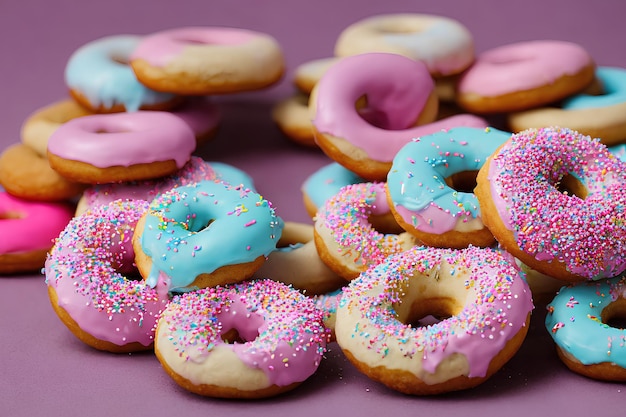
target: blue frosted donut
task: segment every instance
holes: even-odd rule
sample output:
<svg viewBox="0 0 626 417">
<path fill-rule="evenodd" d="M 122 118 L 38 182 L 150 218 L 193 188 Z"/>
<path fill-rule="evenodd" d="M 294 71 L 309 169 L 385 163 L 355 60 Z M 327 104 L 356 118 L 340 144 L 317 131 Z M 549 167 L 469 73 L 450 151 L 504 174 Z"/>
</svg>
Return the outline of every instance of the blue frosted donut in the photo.
<svg viewBox="0 0 626 417">
<path fill-rule="evenodd" d="M 318 209 L 324 206 L 325 202 L 330 198 L 338 193 L 341 188 L 348 185 L 365 182 L 367 181 L 338 163 L 334 162 L 320 168 L 308 177 L 303 184 L 301 190 L 303 194 L 304 203 L 309 216 L 314 217 Z"/>
<path fill-rule="evenodd" d="M 116 35 L 102 38 L 88 43 L 80 47 L 70 56 L 65 69 L 65 81 L 72 95 L 81 105 L 95 112 L 135 111 L 141 109 L 154 109 L 165 110 L 180 102 L 179 98 L 173 94 L 157 92 L 146 87 L 137 80 L 131 68 L 127 63 L 131 54 L 142 37 L 131 35 Z"/>
<path fill-rule="evenodd" d="M 177 292 L 241 281 L 252 276 L 275 248 L 281 236 L 284 223 L 276 214 L 271 204 L 257 193 L 242 185 L 231 185 L 217 181 L 200 181 L 195 184 L 176 188 L 162 194 L 153 200 L 148 211 L 137 224 L 133 246 L 135 250 L 137 267 L 149 286 L 154 287 L 160 279 L 170 284 L 170 291 Z"/>
<path fill-rule="evenodd" d="M 621 145 L 617 145 L 610 147 L 609 146 L 609 151 L 617 157 L 623 162 L 626 162 L 626 144 L 619 144 Z"/>
<path fill-rule="evenodd" d="M 400 225 L 427 245 L 442 247 L 462 248 L 471 244 L 477 246 L 488 246 L 494 242 L 494 238 L 481 220 L 478 200 L 471 191 L 474 187 L 476 174 L 490 155 L 512 135 L 510 133 L 492 128 L 481 129 L 477 128 L 459 127 L 420 137 L 407 144 L 397 153 L 387 177 L 387 192 L 391 210 Z M 468 190 L 456 190 L 454 186 Z"/>
<path fill-rule="evenodd" d="M 626 301 L 626 277 L 623 276 L 599 281 L 578 283 L 563 287 L 548 306 L 548 312 L 545 324 L 556 345 L 559 356 L 571 370 L 592 378 L 604 380 L 626 381 L 626 329 L 610 326 L 610 320 L 624 316 Z"/>
</svg>

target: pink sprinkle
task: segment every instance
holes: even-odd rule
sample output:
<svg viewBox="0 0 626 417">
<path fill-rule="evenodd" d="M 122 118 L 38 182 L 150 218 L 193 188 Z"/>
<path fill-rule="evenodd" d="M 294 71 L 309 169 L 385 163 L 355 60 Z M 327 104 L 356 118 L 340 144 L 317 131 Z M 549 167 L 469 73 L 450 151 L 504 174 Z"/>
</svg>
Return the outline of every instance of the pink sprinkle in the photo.
<svg viewBox="0 0 626 417">
<path fill-rule="evenodd" d="M 243 226 L 247 227 L 251 226 L 255 224 L 256 224 L 256 220 L 252 219 L 254 220 L 252 220 L 248 222 Z"/>
</svg>

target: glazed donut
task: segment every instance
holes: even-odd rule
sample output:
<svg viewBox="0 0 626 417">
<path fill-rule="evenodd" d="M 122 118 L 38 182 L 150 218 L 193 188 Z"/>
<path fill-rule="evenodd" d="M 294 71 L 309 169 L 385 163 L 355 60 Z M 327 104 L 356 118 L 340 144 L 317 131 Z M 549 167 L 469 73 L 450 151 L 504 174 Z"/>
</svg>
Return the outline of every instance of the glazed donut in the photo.
<svg viewBox="0 0 626 417">
<path fill-rule="evenodd" d="M 145 110 L 167 110 L 180 103 L 182 99 L 175 95 L 151 90 L 138 81 L 129 65 L 130 54 L 138 45 L 142 38 L 134 35 L 114 35 L 92 41 L 79 48 L 70 56 L 65 69 L 65 81 L 72 97 L 83 106 L 93 112 L 111 113 L 110 112 Z"/>
<path fill-rule="evenodd" d="M 472 247 L 460 250 L 431 248 L 416 246 L 408 251 L 391 256 L 381 263 L 372 267 L 344 288 L 336 315 L 335 331 L 337 342 L 346 356 L 361 372 L 395 390 L 412 395 L 430 395 L 470 388 L 481 384 L 503 366 L 517 351 L 526 336 L 533 304 L 529 289 L 517 268 L 494 250 Z M 411 325 L 428 316 L 448 317 L 426 327 Z"/>
<path fill-rule="evenodd" d="M 557 107 L 548 107 L 513 113 L 507 116 L 509 125 L 513 131 L 520 131 L 530 128 L 537 128 L 555 125 L 566 126 L 583 134 L 599 138 L 604 143 L 608 145 L 618 144 L 626 139 L 626 69 L 611 67 L 597 67 L 595 76 L 602 86 L 602 94 L 591 94 L 583 93 L 567 98 Z"/>
<path fill-rule="evenodd" d="M 73 215 L 73 209 L 69 204 L 61 203 L 51 203 L 30 201 L 15 197 L 4 191 L 0 191 L 0 241 L 0 275 L 4 275 L 39 271 L 44 264 L 48 250 L 53 246 L 53 241 L 70 221 Z"/>
<path fill-rule="evenodd" d="M 133 265 L 134 255 L 132 247 L 133 230 L 138 219 L 149 208 L 146 201 L 128 201 L 116 200 L 72 219 L 58 237 L 45 263 L 46 281 L 51 304 L 60 319 L 79 340 L 96 349 L 119 353 L 152 349 L 157 318 L 169 301 L 167 286 L 161 285 L 154 289 L 144 283 L 121 275 L 136 272 Z"/>
<path fill-rule="evenodd" d="M 298 144 L 309 147 L 317 147 L 309 114 L 309 97 L 301 93 L 297 93 L 279 101 L 272 107 L 272 119 L 284 135 Z"/>
<path fill-rule="evenodd" d="M 367 180 L 384 180 L 391 166 L 391 162 L 397 151 L 411 139 L 444 129 L 461 126 L 486 127 L 486 121 L 471 115 L 460 115 L 434 122 L 437 112 L 437 99 L 432 78 L 424 64 L 399 55 L 386 53 L 369 53 L 344 58 L 330 68 L 314 88 L 309 103 L 316 142 L 329 157 Z M 367 118 L 362 117 L 355 104 L 365 96 L 367 103 Z"/>
<path fill-rule="evenodd" d="M 17 197 L 37 201 L 62 201 L 71 199 L 79 195 L 84 190 L 85 185 L 67 180 L 51 168 L 47 159 L 28 146 L 22 143 L 17 143 L 6 148 L 0 155 L 0 185 L 9 193 Z"/>
<path fill-rule="evenodd" d="M 493 234 L 483 225 L 478 201 L 471 191 L 474 187 L 476 174 L 487 158 L 512 135 L 493 128 L 482 129 L 461 127 L 435 133 L 417 138 L 404 146 L 396 155 L 388 175 L 386 189 L 390 208 L 397 221 L 404 229 L 413 234 L 426 245 L 441 247 L 462 248 L 470 245 L 487 247 L 494 243 Z"/>
<path fill-rule="evenodd" d="M 279 81 L 283 74 L 285 65 L 281 48 L 275 39 L 267 34 L 237 28 L 217 27 L 187 27 L 158 32 L 143 38 L 131 55 L 130 64 L 140 82 L 155 90 L 188 95 L 204 95 L 222 93 L 230 93 L 265 88 Z"/>
<path fill-rule="evenodd" d="M 171 174 L 181 168 L 189 159 L 196 146 L 195 136 L 190 127 L 180 118 L 167 112 L 151 111 L 140 111 L 131 113 L 98 114 L 73 119 L 59 127 L 48 140 L 48 159 L 51 167 L 65 177 L 73 181 L 93 184 L 156 178 Z"/>
<path fill-rule="evenodd" d="M 206 180 L 219 180 L 236 185 L 243 185 L 248 188 L 254 189 L 253 181 L 246 173 L 228 164 L 215 162 L 208 162 L 197 156 L 192 156 L 185 166 L 175 173 L 167 177 L 151 180 L 117 183 L 97 184 L 85 189 L 78 203 L 76 212 L 77 216 L 94 207 L 106 204 L 119 199 L 126 200 L 144 200 L 150 202 L 160 194 L 179 186 L 183 186 Z"/>
<path fill-rule="evenodd" d="M 487 160 L 479 172 L 475 192 L 481 208 L 483 221 L 503 248 L 534 270 L 564 281 L 576 281 L 616 276 L 626 269 L 626 213 L 623 209 L 626 204 L 626 166 L 613 155 L 597 140 L 566 128 L 552 127 L 539 129 L 531 129 L 515 134 Z"/>
<path fill-rule="evenodd" d="M 446 76 L 460 73 L 471 65 L 474 60 L 474 44 L 472 36 L 468 29 L 458 21 L 445 17 L 432 15 L 412 13 L 402 13 L 398 14 L 386 14 L 370 17 L 356 22 L 344 29 L 339 35 L 335 44 L 335 56 L 346 56 L 374 52 L 382 52 L 399 54 L 425 63 L 430 73 L 435 77 Z"/>
<path fill-rule="evenodd" d="M 556 345 L 558 356 L 569 369 L 577 373 L 597 380 L 614 381 L 626 381 L 626 328 L 612 325 L 611 320 L 622 317 L 626 303 L 626 278 L 622 276 L 598 281 L 573 284 L 563 287 L 549 304 L 545 324 Z"/>
<path fill-rule="evenodd" d="M 326 350 L 328 334 L 323 325 L 321 314 L 312 301 L 287 285 L 269 280 L 253 280 L 241 283 L 203 289 L 174 297 L 160 319 L 156 334 L 155 352 L 163 367 L 173 380 L 186 390 L 205 396 L 228 398 L 260 398 L 274 396 L 292 389 L 299 385 L 316 371 Z"/>
<path fill-rule="evenodd" d="M 385 195 L 385 184 L 365 182 L 346 186 L 326 202 L 323 208 L 318 212 L 315 223 L 314 238 L 319 256 L 326 265 L 337 274 L 348 280 L 354 279 L 370 266 L 381 262 L 389 255 L 403 251 L 419 243 L 408 231 L 400 234 L 384 234 L 375 229 L 369 221 L 371 215 L 382 215 L 390 211 Z"/>
<path fill-rule="evenodd" d="M 301 189 L 304 205 L 308 214 L 314 219 L 319 209 L 323 207 L 327 200 L 335 195 L 345 186 L 358 183 L 367 182 L 365 180 L 336 162 L 332 162 L 320 168 L 307 177 L 303 183 Z"/>
<path fill-rule="evenodd" d="M 626 144 L 621 144 L 619 145 L 615 145 L 608 148 L 611 153 L 612 153 L 619 159 L 623 162 L 626 162 Z"/>
<path fill-rule="evenodd" d="M 37 110 L 27 117 L 23 123 L 21 129 L 21 142 L 30 147 L 43 157 L 47 157 L 47 151 L 48 139 L 59 126 L 73 119 L 89 115 L 94 113 L 89 111 L 72 99 L 65 99 L 48 105 Z"/>
<path fill-rule="evenodd" d="M 133 244 L 136 256 L 137 267 L 149 286 L 154 287 L 161 278 L 168 282 L 172 291 L 187 291 L 205 287 L 237 282 L 251 277 L 275 248 L 282 232 L 283 222 L 276 214 L 271 204 L 257 193 L 241 185 L 234 186 L 218 181 L 202 181 L 195 184 L 175 188 L 160 195 L 152 201 L 149 211 L 138 222 Z"/>
<path fill-rule="evenodd" d="M 345 280 L 332 271 L 319 257 L 315 243 L 313 239 L 314 235 L 313 226 L 303 223 L 285 222 L 281 238 L 278 243 L 276 250 L 272 251 L 261 267 L 254 273 L 253 277 L 260 278 L 267 278 L 287 284 L 309 296 L 313 296 L 326 293 L 337 289 L 346 284 Z"/>
<path fill-rule="evenodd" d="M 587 51 L 577 44 L 563 41 L 544 40 L 520 42 L 497 47 L 479 54 L 474 63 L 459 79 L 457 85 L 457 101 L 460 106 L 469 112 L 482 114 L 514 112 L 547 105 L 581 91 L 594 81 L 595 63 Z"/>
</svg>

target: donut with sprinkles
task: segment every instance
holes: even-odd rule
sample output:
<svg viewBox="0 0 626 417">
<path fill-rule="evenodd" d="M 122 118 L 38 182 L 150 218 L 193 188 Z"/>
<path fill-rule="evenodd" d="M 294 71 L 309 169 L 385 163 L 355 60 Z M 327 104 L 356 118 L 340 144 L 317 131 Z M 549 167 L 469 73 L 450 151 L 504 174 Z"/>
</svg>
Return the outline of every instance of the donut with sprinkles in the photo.
<svg viewBox="0 0 626 417">
<path fill-rule="evenodd" d="M 335 333 L 337 342 L 346 356 L 359 370 L 372 379 L 402 393 L 414 395 L 429 395 L 471 388 L 481 384 L 503 366 L 517 351 L 526 335 L 533 305 L 530 291 L 518 268 L 494 249 L 471 247 L 459 250 L 416 246 L 407 251 L 393 255 L 366 271 L 344 288 L 336 314 Z M 422 325 L 419 320 L 432 316 L 436 322 Z"/>
<path fill-rule="evenodd" d="M 475 192 L 483 214 L 483 221 L 503 248 L 535 270 L 558 279 L 570 282 L 613 277 L 626 270 L 626 166 L 598 140 L 566 128 L 550 127 L 538 129 L 529 129 L 515 134 L 492 155 L 479 171 Z"/>
</svg>

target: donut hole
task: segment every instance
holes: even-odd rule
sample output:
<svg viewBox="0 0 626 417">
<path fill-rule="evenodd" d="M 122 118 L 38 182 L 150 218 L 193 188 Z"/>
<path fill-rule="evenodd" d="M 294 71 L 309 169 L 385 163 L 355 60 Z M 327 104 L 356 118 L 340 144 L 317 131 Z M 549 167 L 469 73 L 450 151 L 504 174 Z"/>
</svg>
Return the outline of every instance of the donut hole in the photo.
<svg viewBox="0 0 626 417">
<path fill-rule="evenodd" d="M 23 212 L 13 211 L 7 211 L 3 212 L 0 212 L 0 220 L 16 220 L 23 219 L 26 217 Z"/>
<path fill-rule="evenodd" d="M 558 191 L 566 195 L 579 197 L 579 198 L 584 200 L 587 195 L 587 190 L 583 184 L 577 178 L 570 174 L 566 174 L 555 186 Z"/>
<path fill-rule="evenodd" d="M 105 128 L 101 128 L 97 129 L 92 133 L 105 135 L 107 134 L 111 134 L 126 133 L 132 132 L 130 130 L 124 129 L 120 127 L 107 127 Z"/>
<path fill-rule="evenodd" d="M 462 310 L 463 306 L 459 305 L 457 300 L 447 297 L 435 297 L 433 298 L 419 299 L 413 302 L 409 313 L 406 318 L 398 318 L 405 324 L 415 328 L 422 327 L 426 327 L 430 325 L 436 324 L 457 314 Z"/>
<path fill-rule="evenodd" d="M 626 329 L 626 299 L 620 298 L 615 301 L 611 303 L 603 309 L 601 316 L 601 320 L 604 324 L 613 328 L 619 329 L 623 330 Z"/>
<path fill-rule="evenodd" d="M 215 219 L 210 219 L 204 224 L 196 224 L 194 223 L 192 232 L 197 233 L 199 233 L 210 228 L 210 227 L 215 221 Z"/>
<path fill-rule="evenodd" d="M 423 32 L 425 28 L 420 25 L 414 24 L 408 21 L 401 21 L 397 22 L 394 22 L 394 25 L 388 25 L 378 28 L 378 32 L 383 35 L 387 34 L 392 35 L 396 34 L 397 35 L 412 34 L 419 33 Z"/>
<path fill-rule="evenodd" d="M 115 63 L 123 66 L 127 66 L 130 65 L 129 61 L 128 56 L 124 55 L 111 55 L 110 57 L 111 61 Z"/>
<path fill-rule="evenodd" d="M 477 170 L 472 171 L 464 171 L 456 173 L 446 178 L 445 179 L 446 184 L 451 188 L 459 192 L 469 193 L 473 193 L 473 191 L 477 185 L 476 179 L 478 174 Z"/>
<path fill-rule="evenodd" d="M 253 340 L 258 337 L 258 333 L 250 338 L 246 338 L 242 336 L 236 328 L 232 328 L 222 332 L 220 336 L 223 342 L 227 344 L 239 344 L 248 342 Z"/>
</svg>

